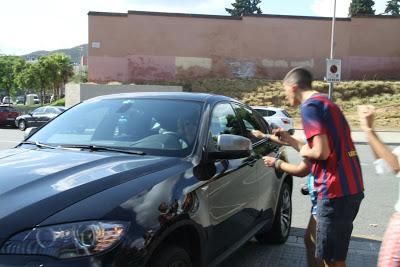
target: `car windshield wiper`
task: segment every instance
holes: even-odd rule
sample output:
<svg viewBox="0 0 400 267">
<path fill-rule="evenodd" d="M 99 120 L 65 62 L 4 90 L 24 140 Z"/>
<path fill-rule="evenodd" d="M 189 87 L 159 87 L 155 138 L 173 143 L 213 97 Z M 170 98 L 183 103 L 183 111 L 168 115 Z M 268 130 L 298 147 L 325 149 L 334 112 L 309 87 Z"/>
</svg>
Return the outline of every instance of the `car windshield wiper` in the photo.
<svg viewBox="0 0 400 267">
<path fill-rule="evenodd" d="M 26 144 L 35 145 L 39 148 L 45 148 L 56 149 L 57 147 L 52 146 L 38 142 L 39 141 L 24 141 L 22 142 L 21 142 L 18 146 L 22 144 Z"/>
<path fill-rule="evenodd" d="M 135 150 L 131 150 L 121 149 L 109 147 L 100 146 L 92 145 L 60 145 L 61 148 L 68 148 L 87 149 L 93 151 L 108 151 L 124 153 L 129 154 L 141 155 L 145 155 L 145 153 L 141 151 Z"/>
</svg>

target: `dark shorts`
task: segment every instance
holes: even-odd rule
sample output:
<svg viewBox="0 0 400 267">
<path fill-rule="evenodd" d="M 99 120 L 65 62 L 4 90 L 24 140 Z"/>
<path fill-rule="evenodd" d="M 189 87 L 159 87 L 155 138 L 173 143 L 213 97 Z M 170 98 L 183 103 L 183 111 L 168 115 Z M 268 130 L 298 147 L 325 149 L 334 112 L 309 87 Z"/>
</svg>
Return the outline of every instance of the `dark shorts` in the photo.
<svg viewBox="0 0 400 267">
<path fill-rule="evenodd" d="M 353 222 L 358 212 L 361 202 L 364 197 L 363 193 L 355 195 L 332 199 L 318 199 L 317 204 L 317 214 L 316 219 L 317 223 L 316 230 L 316 257 L 328 261 L 345 261 L 346 259 L 348 248 L 353 227 Z"/>
</svg>

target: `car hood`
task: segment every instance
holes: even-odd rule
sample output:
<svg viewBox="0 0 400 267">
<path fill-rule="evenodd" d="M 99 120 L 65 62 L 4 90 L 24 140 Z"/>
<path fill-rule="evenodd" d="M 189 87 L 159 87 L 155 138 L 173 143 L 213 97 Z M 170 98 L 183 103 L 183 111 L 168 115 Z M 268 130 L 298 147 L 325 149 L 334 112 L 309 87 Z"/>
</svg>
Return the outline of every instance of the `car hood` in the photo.
<svg viewBox="0 0 400 267">
<path fill-rule="evenodd" d="M 118 153 L 102 152 L 94 152 L 59 149 L 30 149 L 19 148 L 0 151 L 0 239 L 8 236 L 16 231 L 26 228 L 31 228 L 55 213 L 79 201 L 104 190 L 142 176 L 170 167 L 179 163 L 182 159 L 167 157 L 131 155 Z"/>
</svg>

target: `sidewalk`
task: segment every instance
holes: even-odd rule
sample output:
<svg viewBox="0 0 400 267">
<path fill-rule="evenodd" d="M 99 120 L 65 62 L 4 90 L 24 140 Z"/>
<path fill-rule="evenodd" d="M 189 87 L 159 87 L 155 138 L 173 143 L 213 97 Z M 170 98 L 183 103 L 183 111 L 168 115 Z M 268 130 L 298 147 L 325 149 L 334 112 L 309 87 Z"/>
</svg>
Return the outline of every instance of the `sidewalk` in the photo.
<svg viewBox="0 0 400 267">
<path fill-rule="evenodd" d="M 303 238 L 305 230 L 297 228 L 292 228 L 290 237 L 284 245 L 262 245 L 253 239 L 247 243 L 230 257 L 222 263 L 219 267 L 234 267 L 261 266 L 298 267 L 296 266 L 307 267 L 306 252 Z M 346 262 L 347 266 L 356 267 L 376 267 L 378 255 L 381 242 L 379 241 L 362 238 L 353 236 L 350 245 Z"/>
<path fill-rule="evenodd" d="M 390 145 L 400 145 L 400 131 L 377 131 L 376 133 L 383 142 Z M 364 132 L 358 131 L 354 131 L 350 134 L 352 134 L 353 141 L 356 143 L 366 143 L 367 141 L 366 135 Z"/>
</svg>

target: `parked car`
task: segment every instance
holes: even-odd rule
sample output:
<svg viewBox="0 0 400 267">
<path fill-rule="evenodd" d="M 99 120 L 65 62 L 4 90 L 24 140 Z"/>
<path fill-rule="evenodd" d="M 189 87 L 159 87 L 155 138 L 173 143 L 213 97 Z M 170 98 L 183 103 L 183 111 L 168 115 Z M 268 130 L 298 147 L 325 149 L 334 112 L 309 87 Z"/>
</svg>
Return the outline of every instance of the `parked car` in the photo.
<svg viewBox="0 0 400 267">
<path fill-rule="evenodd" d="M 283 243 L 288 239 L 292 213 L 291 206 L 292 177 L 265 166 L 261 156 L 265 155 L 286 157 L 283 148 L 265 139 L 257 139 L 252 134 L 252 130 L 271 131 L 266 122 L 250 108 L 231 98 L 216 95 L 185 93 L 137 93 L 102 96 L 86 101 L 67 110 L 34 133 L 30 132 L 28 138 L 14 149 L 3 151 L 0 158 L 0 173 L 7 173 L 0 177 L 0 199 L 3 204 L 0 213 L 0 265 L 25 266 L 86 266 L 210 266 L 220 262 L 242 244 L 254 236 L 261 242 Z"/>
<path fill-rule="evenodd" d="M 15 125 L 21 130 L 23 131 L 27 128 L 30 127 L 39 127 L 51 120 L 53 119 L 64 111 L 65 109 L 64 107 L 54 106 L 45 106 L 35 109 L 33 112 L 17 117 L 15 121 Z"/>
<path fill-rule="evenodd" d="M 18 111 L 13 107 L 8 105 L 0 105 L 0 125 L 9 125 L 13 126 L 15 125 L 15 121 L 16 119 L 19 115 Z"/>
<path fill-rule="evenodd" d="M 10 96 L 5 96 L 4 98 L 3 96 L 2 103 L 3 104 L 13 104 L 12 100 Z"/>
<path fill-rule="evenodd" d="M 275 127 L 279 127 L 283 129 L 293 135 L 295 131 L 294 126 L 294 121 L 291 115 L 285 110 L 281 108 L 274 107 L 254 106 L 253 109 L 257 111 L 270 125 L 274 125 Z"/>
<path fill-rule="evenodd" d="M 27 99 L 33 98 L 33 104 L 40 104 L 40 99 L 38 95 L 36 94 L 27 94 L 26 96 L 26 100 Z"/>
<path fill-rule="evenodd" d="M 25 96 L 21 95 L 19 96 L 17 96 L 16 99 L 16 104 L 25 104 Z"/>
</svg>

